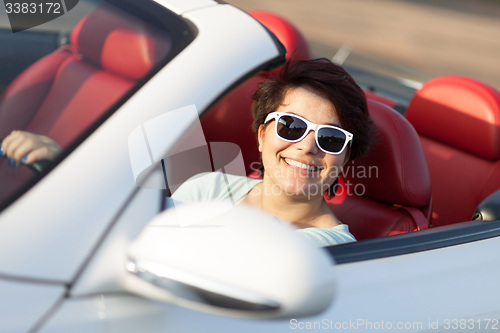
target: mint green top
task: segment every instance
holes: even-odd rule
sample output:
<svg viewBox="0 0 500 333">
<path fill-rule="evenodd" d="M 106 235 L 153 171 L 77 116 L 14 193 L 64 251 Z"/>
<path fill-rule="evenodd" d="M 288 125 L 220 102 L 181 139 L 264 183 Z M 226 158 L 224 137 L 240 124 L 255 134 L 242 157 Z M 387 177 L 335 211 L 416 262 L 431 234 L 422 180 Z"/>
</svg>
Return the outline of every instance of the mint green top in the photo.
<svg viewBox="0 0 500 333">
<path fill-rule="evenodd" d="M 192 177 L 186 181 L 173 193 L 172 198 L 168 205 L 170 207 L 176 204 L 198 202 L 216 200 L 231 200 L 233 204 L 237 204 L 247 195 L 250 190 L 262 181 L 246 177 L 227 174 L 219 172 L 213 172 L 209 173 L 202 173 Z M 344 224 L 341 224 L 331 228 L 312 228 L 297 229 L 298 233 L 311 240 L 320 246 L 327 246 L 357 241 L 349 231 L 348 226 Z"/>
</svg>

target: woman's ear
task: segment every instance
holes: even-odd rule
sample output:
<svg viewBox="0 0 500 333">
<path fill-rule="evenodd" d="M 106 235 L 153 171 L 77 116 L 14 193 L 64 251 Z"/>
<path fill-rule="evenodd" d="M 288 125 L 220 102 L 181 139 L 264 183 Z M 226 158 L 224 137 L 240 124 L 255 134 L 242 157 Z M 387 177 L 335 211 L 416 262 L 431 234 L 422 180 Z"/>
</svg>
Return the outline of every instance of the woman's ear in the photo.
<svg viewBox="0 0 500 333">
<path fill-rule="evenodd" d="M 264 132 L 265 128 L 264 124 L 261 124 L 258 129 L 258 149 L 262 154 L 262 147 L 264 136 Z"/>
</svg>

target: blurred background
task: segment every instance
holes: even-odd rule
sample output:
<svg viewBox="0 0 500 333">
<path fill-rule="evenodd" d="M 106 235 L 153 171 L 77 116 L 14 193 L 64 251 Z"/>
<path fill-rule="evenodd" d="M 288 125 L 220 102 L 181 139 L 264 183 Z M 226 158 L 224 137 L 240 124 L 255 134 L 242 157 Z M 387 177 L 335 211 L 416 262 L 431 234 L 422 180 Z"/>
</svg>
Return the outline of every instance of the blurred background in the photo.
<svg viewBox="0 0 500 333">
<path fill-rule="evenodd" d="M 358 61 L 378 59 L 383 61 L 369 61 L 372 67 L 385 67 L 384 62 L 407 68 L 413 73 L 416 81 L 424 81 L 433 77 L 450 74 L 464 75 L 481 80 L 500 89 L 500 0 L 307 0 L 227 0 L 227 2 L 244 10 L 264 10 L 273 12 L 284 17 L 294 24 L 303 33 L 310 45 L 314 57 L 323 56 L 331 58 L 341 48 L 343 53 L 360 54 Z"/>
</svg>

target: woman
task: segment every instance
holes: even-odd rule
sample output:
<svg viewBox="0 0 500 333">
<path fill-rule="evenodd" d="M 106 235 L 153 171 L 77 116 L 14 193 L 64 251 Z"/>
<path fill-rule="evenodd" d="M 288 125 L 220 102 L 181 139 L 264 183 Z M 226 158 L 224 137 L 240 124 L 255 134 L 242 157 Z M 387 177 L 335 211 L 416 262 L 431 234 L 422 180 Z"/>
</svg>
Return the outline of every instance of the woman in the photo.
<svg viewBox="0 0 500 333">
<path fill-rule="evenodd" d="M 254 120 L 253 126 L 257 133 L 258 146 L 261 156 L 260 180 L 214 173 L 194 177 L 183 184 L 172 196 L 175 201 L 187 202 L 217 199 L 228 199 L 260 208 L 296 226 L 299 232 L 323 246 L 355 241 L 348 228 L 338 220 L 329 208 L 324 198 L 325 191 L 333 195 L 338 175 L 346 163 L 366 152 L 373 135 L 373 125 L 369 117 L 364 93 L 345 70 L 326 59 L 318 59 L 285 64 L 278 77 L 265 81 L 254 94 L 252 109 Z"/>
</svg>

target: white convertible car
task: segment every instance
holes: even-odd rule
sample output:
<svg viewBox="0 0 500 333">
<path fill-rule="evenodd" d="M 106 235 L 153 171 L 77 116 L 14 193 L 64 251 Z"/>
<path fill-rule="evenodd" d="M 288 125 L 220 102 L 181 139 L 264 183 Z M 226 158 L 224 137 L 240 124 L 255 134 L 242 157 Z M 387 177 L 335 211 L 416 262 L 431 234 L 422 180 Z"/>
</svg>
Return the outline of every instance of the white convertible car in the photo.
<svg viewBox="0 0 500 333">
<path fill-rule="evenodd" d="M 320 248 L 300 237 L 291 226 L 282 224 L 266 214 L 244 206 L 227 207 L 221 203 L 202 203 L 167 209 L 170 196 L 184 180 L 202 171 L 218 171 L 251 176 L 260 160 L 251 129 L 250 94 L 263 79 L 277 70 L 291 54 L 298 58 L 311 58 L 306 41 L 291 23 L 274 14 L 262 12 L 247 13 L 219 0 L 160 0 L 62 1 L 63 16 L 33 27 L 29 9 L 42 10 L 42 5 L 25 8 L 8 5 L 0 6 L 0 140 L 18 129 L 52 137 L 64 150 L 55 160 L 27 165 L 4 156 L 0 158 L 0 332 L 185 332 L 400 331 L 409 332 L 500 331 L 500 92 L 472 78 L 453 76 L 434 78 L 415 90 L 398 78 L 386 78 L 344 65 L 366 90 L 371 115 L 379 131 L 379 139 L 369 154 L 342 173 L 338 194 L 327 203 L 358 239 L 355 243 Z M 16 12 L 27 20 L 14 21 Z"/>
</svg>

